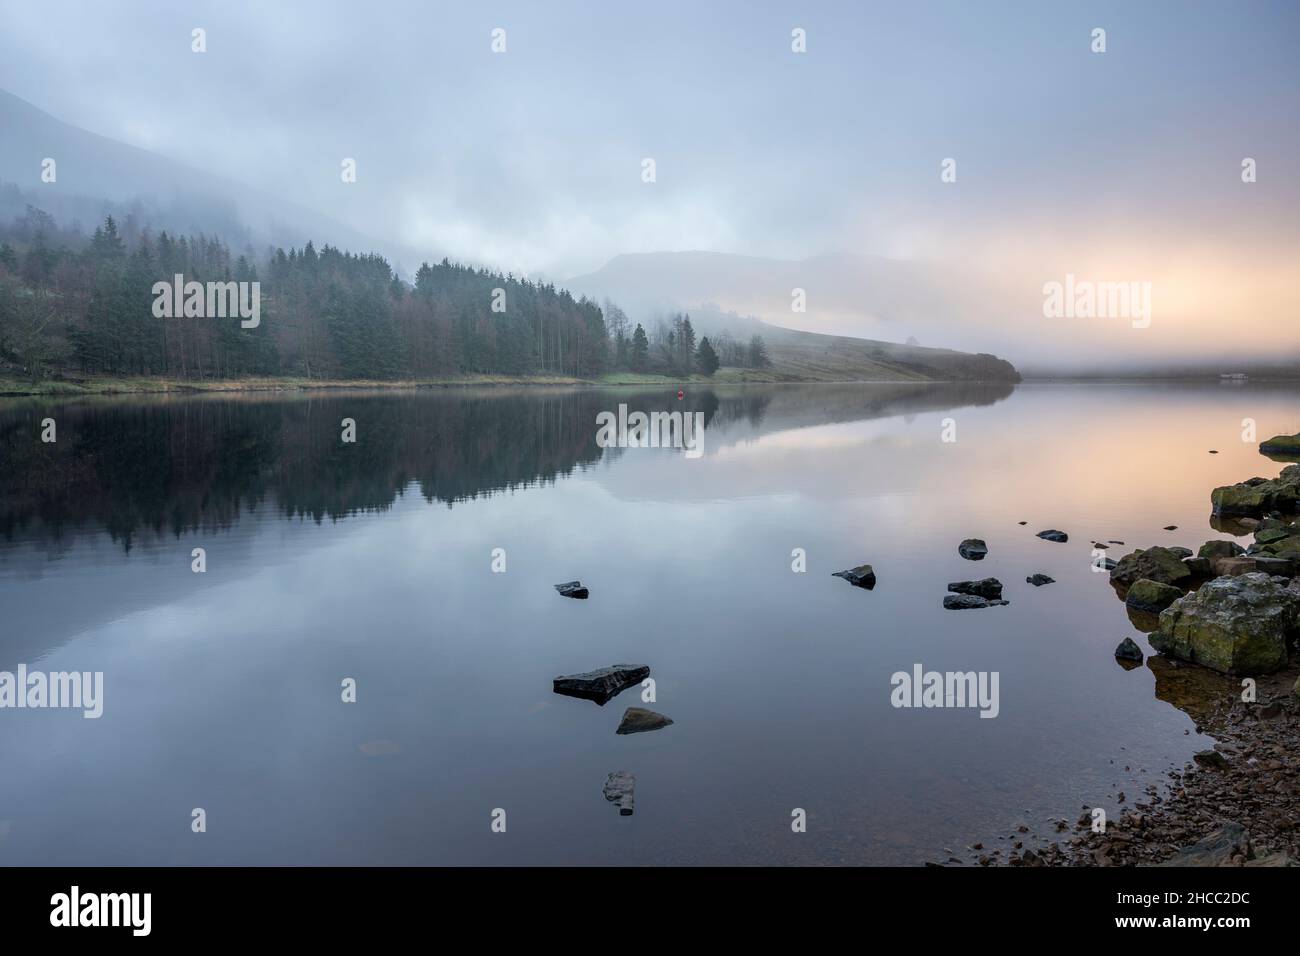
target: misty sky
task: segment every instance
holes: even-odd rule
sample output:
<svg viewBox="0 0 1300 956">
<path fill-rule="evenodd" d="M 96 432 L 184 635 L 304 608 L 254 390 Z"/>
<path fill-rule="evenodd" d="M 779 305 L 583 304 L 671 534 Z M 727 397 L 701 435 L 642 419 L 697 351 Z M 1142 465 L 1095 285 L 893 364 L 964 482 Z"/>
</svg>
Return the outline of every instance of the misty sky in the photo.
<svg viewBox="0 0 1300 956">
<path fill-rule="evenodd" d="M 592 271 L 617 253 L 700 249 L 797 259 L 836 251 L 946 260 L 980 268 L 999 282 L 1034 287 L 1065 272 L 1156 282 L 1167 314 L 1189 315 L 1183 341 L 1207 348 L 1227 308 L 1298 346 L 1294 317 L 1300 150 L 1300 5 L 1289 3 L 756 3 L 444 3 L 0 2 L 0 86 L 67 122 L 236 179 L 331 215 L 369 234 L 509 270 L 561 277 Z M 1259 182 L 1243 185 L 1239 166 L 1246 155 L 1257 159 Z M 358 159 L 358 183 L 340 183 L 342 157 Z M 190 53 L 190 29 L 207 29 L 208 53 Z M 940 161 L 957 159 L 958 182 L 940 183 Z M 807 30 L 807 54 L 790 52 L 793 27 Z M 1090 52 L 1090 31 L 1107 29 L 1107 53 Z M 506 29 L 507 53 L 490 52 L 490 31 Z M 641 183 L 642 158 L 657 161 L 657 183 Z"/>
</svg>

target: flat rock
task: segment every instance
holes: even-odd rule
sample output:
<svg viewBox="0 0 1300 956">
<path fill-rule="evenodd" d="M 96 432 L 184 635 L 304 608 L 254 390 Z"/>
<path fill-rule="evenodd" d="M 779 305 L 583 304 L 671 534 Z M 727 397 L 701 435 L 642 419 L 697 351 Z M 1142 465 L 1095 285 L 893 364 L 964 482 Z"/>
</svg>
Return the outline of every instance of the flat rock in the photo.
<svg viewBox="0 0 1300 956">
<path fill-rule="evenodd" d="M 553 680 L 553 690 L 557 694 L 591 700 L 602 706 L 625 689 L 639 683 L 650 675 L 650 667 L 643 665 L 618 664 L 588 672 L 558 677 Z"/>
<path fill-rule="evenodd" d="M 1054 579 L 1045 574 L 1040 573 L 1036 573 L 1026 578 L 1026 582 L 1038 587 L 1051 583 L 1055 583 Z"/>
<path fill-rule="evenodd" d="M 1295 435 L 1279 435 L 1262 442 L 1259 447 L 1260 453 L 1266 456 L 1293 459 L 1300 458 L 1300 434 Z"/>
<path fill-rule="evenodd" d="M 1059 543 L 1064 543 L 1068 542 L 1068 534 L 1064 532 L 1054 529 L 1050 529 L 1036 533 L 1038 538 Z"/>
<path fill-rule="evenodd" d="M 943 607 L 947 609 L 976 609 L 1009 604 L 1006 600 L 995 599 L 991 600 L 973 594 L 947 594 L 943 600 Z"/>
<path fill-rule="evenodd" d="M 616 733 L 622 735 L 653 731 L 674 724 L 673 720 L 664 715 L 647 709 L 636 707 L 628 707 L 625 712 Z"/>
<path fill-rule="evenodd" d="M 1248 835 L 1244 827 L 1237 823 L 1229 823 L 1195 843 L 1181 849 L 1166 861 L 1156 865 L 1162 867 L 1216 867 L 1233 865 L 1235 861 L 1250 860 L 1254 855 Z"/>
<path fill-rule="evenodd" d="M 975 581 L 965 581 L 949 583 L 947 587 L 948 591 L 961 594 L 974 595 L 989 600 L 1001 599 L 1003 584 L 995 578 L 990 577 Z"/>
<path fill-rule="evenodd" d="M 969 560 L 981 560 L 988 555 L 988 549 L 984 539 L 964 539 L 959 545 L 958 551 L 961 556 Z"/>
<path fill-rule="evenodd" d="M 842 578 L 855 586 L 869 590 L 873 589 L 876 583 L 876 578 L 872 565 L 865 564 L 854 568 L 833 573 L 833 576 Z"/>
<path fill-rule="evenodd" d="M 573 581 L 554 585 L 555 588 L 562 596 L 577 599 L 587 599 L 589 595 L 588 589 L 581 585 L 580 581 Z"/>
<path fill-rule="evenodd" d="M 633 815 L 634 809 L 634 798 L 635 778 L 632 774 L 622 771 L 609 773 L 603 786 L 603 794 L 606 800 L 616 804 L 622 817 Z"/>
</svg>

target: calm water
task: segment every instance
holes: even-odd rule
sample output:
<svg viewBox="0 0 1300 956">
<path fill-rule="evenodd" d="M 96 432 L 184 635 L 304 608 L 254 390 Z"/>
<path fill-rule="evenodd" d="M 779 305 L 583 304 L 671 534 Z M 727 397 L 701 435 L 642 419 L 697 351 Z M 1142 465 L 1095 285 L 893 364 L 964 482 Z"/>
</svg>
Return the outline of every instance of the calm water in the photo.
<svg viewBox="0 0 1300 956">
<path fill-rule="evenodd" d="M 1028 821 L 1116 803 L 1205 745 L 1184 713 L 1160 699 L 1151 669 L 1121 670 L 1111 652 L 1126 634 L 1146 647 L 1103 575 L 1091 572 L 1091 540 L 1195 547 L 1208 538 L 1211 487 L 1280 470 L 1241 440 L 1241 419 L 1254 417 L 1261 437 L 1300 430 L 1295 392 L 1248 387 L 1076 386 L 792 386 L 705 392 L 517 391 L 0 403 L 0 667 L 104 672 L 104 717 L 87 721 L 76 711 L 0 710 L 0 862 L 15 864 L 919 863 Z M 635 687 L 604 706 L 552 694 L 552 677 L 618 662 L 649 664 L 669 729 L 616 737 L 622 709 L 642 703 Z M 1000 672 L 1000 714 L 891 708 L 889 675 L 918 663 L 928 669 Z M 707 422 L 701 459 L 670 449 L 600 449 L 594 416 L 622 401 L 632 409 L 699 409 Z M 946 582 L 989 575 L 1002 579 L 1010 606 L 962 613 L 941 609 Z M 600 791 L 611 770 L 636 774 L 636 814 L 622 818 Z M 880 580 L 873 592 L 851 587 L 830 572 L 869 562 Z M 579 577 L 592 591 L 587 602 L 561 599 L 551 585 Z M 978 564 L 955 551 L 964 537 L 984 537 L 991 555 Z M 38 441 L 43 417 L 57 418 L 58 443 Z M 207 810 L 208 833 L 190 832 L 193 807 Z M 342 418 L 356 419 L 357 443 L 339 442 Z M 808 833 L 790 832 L 794 807 L 808 811 Z M 1035 538 L 1046 527 L 1070 533 L 1064 546 Z M 343 678 L 357 679 L 357 703 L 340 702 Z M 192 548 L 207 549 L 207 573 L 191 572 Z M 808 573 L 791 572 L 792 548 L 806 549 Z M 507 833 L 490 832 L 492 809 L 506 809 Z M 1059 583 L 1034 589 L 1023 579 L 1041 570 Z M 492 573 L 492 549 L 506 550 L 506 573 Z M 949 417 L 958 441 L 939 440 Z"/>
</svg>

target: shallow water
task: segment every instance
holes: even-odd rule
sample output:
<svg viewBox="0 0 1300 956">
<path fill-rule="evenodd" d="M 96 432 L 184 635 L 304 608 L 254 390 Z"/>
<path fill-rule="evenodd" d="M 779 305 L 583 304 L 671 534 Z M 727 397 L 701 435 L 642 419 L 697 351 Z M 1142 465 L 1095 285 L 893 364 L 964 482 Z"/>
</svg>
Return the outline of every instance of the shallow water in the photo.
<svg viewBox="0 0 1300 956">
<path fill-rule="evenodd" d="M 1251 386 L 1018 386 L 799 386 L 672 391 L 443 391 L 0 403 L 0 669 L 103 671 L 104 714 L 96 721 L 71 710 L 0 710 L 0 862 L 15 864 L 921 863 L 1018 824 L 1116 804 L 1208 744 L 1186 714 L 1158 698 L 1152 670 L 1119 668 L 1111 652 L 1125 635 L 1150 650 L 1092 560 L 1091 540 L 1123 540 L 1112 556 L 1155 543 L 1196 547 L 1208 538 L 1211 488 L 1280 469 L 1242 439 L 1242 418 L 1256 419 L 1259 439 L 1300 430 L 1296 392 Z M 624 404 L 705 413 L 702 457 L 674 449 L 598 447 L 594 416 Z M 999 672 L 999 715 L 982 720 L 975 709 L 894 709 L 889 677 L 920 662 L 926 670 Z M 650 665 L 657 702 L 631 688 L 605 706 L 552 694 L 552 677 L 621 662 Z M 946 582 L 991 575 L 1003 580 L 1008 607 L 944 611 Z M 648 705 L 676 722 L 652 734 L 614 735 L 624 707 Z M 636 775 L 636 814 L 622 818 L 600 790 L 615 769 Z M 876 568 L 875 590 L 855 589 L 830 573 L 866 562 Z M 963 537 L 985 538 L 991 554 L 976 564 L 956 554 Z M 562 599 L 551 585 L 579 578 L 592 592 L 588 601 Z M 42 418 L 57 419 L 57 443 L 39 442 Z M 343 417 L 356 419 L 357 443 L 339 442 Z M 1067 545 L 1035 538 L 1046 527 L 1069 532 Z M 192 548 L 206 548 L 207 572 L 191 572 Z M 190 832 L 194 807 L 207 811 L 207 833 Z M 357 702 L 341 702 L 340 681 L 357 680 Z M 791 832 L 793 809 L 807 811 L 807 833 Z M 805 549 L 807 573 L 792 572 L 792 549 Z M 506 833 L 491 832 L 493 809 L 506 810 Z M 505 549 L 506 573 L 492 572 L 492 549 Z M 1058 582 L 1036 589 L 1023 579 L 1037 571 Z"/>
</svg>

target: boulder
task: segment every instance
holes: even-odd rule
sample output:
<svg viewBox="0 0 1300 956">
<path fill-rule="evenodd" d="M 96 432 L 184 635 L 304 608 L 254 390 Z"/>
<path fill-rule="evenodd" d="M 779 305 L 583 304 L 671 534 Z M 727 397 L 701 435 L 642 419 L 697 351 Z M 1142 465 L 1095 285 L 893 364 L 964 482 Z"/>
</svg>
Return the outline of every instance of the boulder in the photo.
<svg viewBox="0 0 1300 956">
<path fill-rule="evenodd" d="M 588 589 L 582 586 L 580 581 L 573 581 L 554 585 L 555 588 L 562 596 L 577 599 L 587 599 L 589 595 Z"/>
<path fill-rule="evenodd" d="M 1214 574 L 1221 577 L 1225 576 L 1232 577 L 1256 571 L 1256 560 L 1253 556 L 1243 555 L 1237 557 L 1229 558 L 1221 558 L 1211 562 Z"/>
<path fill-rule="evenodd" d="M 975 609 L 1008 604 L 1009 602 L 999 599 L 987 599 L 977 595 L 965 594 L 947 594 L 943 600 L 943 607 L 947 609 Z"/>
<path fill-rule="evenodd" d="M 1212 562 L 1218 559 L 1238 556 L 1245 553 L 1243 548 L 1235 542 L 1221 539 L 1208 541 L 1199 548 L 1197 553 L 1198 557 L 1208 559 Z"/>
<path fill-rule="evenodd" d="M 976 581 L 965 581 L 949 583 L 947 587 L 948 591 L 963 594 L 979 596 L 988 600 L 1001 599 L 1003 584 L 995 578 L 990 577 Z"/>
<path fill-rule="evenodd" d="M 1208 577 L 1213 576 L 1213 565 L 1209 559 L 1197 556 L 1183 558 L 1183 562 L 1192 574 L 1201 577 Z"/>
<path fill-rule="evenodd" d="M 1036 573 L 1026 578 L 1026 582 L 1038 587 L 1051 583 L 1055 583 L 1054 579 L 1042 573 Z"/>
<path fill-rule="evenodd" d="M 636 707 L 627 708 L 617 729 L 615 734 L 624 735 L 657 730 L 673 724 L 673 720 L 661 714 L 647 709 Z"/>
<path fill-rule="evenodd" d="M 1128 607 L 1157 614 L 1183 596 L 1183 592 L 1180 588 L 1143 578 L 1137 581 L 1129 589 L 1125 602 Z"/>
<path fill-rule="evenodd" d="M 981 539 L 972 539 L 964 539 L 959 545 L 958 551 L 961 556 L 969 560 L 981 560 L 987 555 L 988 551 L 986 543 Z"/>
<path fill-rule="evenodd" d="M 1130 587 L 1139 580 L 1146 579 L 1159 583 L 1177 585 L 1190 579 L 1192 574 L 1179 555 L 1170 549 L 1158 546 L 1143 550 L 1138 550 L 1122 557 L 1111 571 L 1110 578 L 1112 583 Z"/>
<path fill-rule="evenodd" d="M 1150 637 L 1151 646 L 1168 655 L 1203 665 L 1226 674 L 1246 676 L 1272 672 L 1286 666 L 1289 643 L 1300 630 L 1300 590 L 1285 587 L 1282 580 L 1261 572 L 1249 572 L 1235 577 L 1220 577 L 1178 600 L 1161 613 L 1157 630 Z"/>
<path fill-rule="evenodd" d="M 609 773 L 603 787 L 603 794 L 606 800 L 617 805 L 621 816 L 628 816 L 633 815 L 635 778 L 632 774 L 622 771 Z"/>
<path fill-rule="evenodd" d="M 1127 637 L 1116 648 L 1114 654 L 1116 658 L 1121 660 L 1141 662 L 1144 656 L 1142 651 L 1139 646 L 1131 638 Z"/>
<path fill-rule="evenodd" d="M 855 586 L 869 590 L 873 589 L 876 583 L 876 577 L 871 565 L 865 564 L 854 568 L 832 573 L 837 577 L 842 578 Z"/>
<path fill-rule="evenodd" d="M 1068 542 L 1068 534 L 1059 530 L 1051 529 L 1037 533 L 1037 537 L 1050 541 L 1060 543 L 1064 543 Z"/>
<path fill-rule="evenodd" d="M 1287 466 L 1276 479 L 1253 478 L 1245 482 L 1213 489 L 1211 497 L 1214 514 L 1260 517 L 1274 511 L 1295 514 L 1300 496 L 1300 463 Z"/>
<path fill-rule="evenodd" d="M 1288 436 L 1284 435 L 1276 436 L 1261 443 L 1259 447 L 1260 453 L 1269 456 L 1277 456 L 1294 459 L 1300 457 L 1300 434 Z"/>
<path fill-rule="evenodd" d="M 625 689 L 639 683 L 650 675 L 650 667 L 642 665 L 617 664 L 589 672 L 558 677 L 553 680 L 553 689 L 555 693 L 594 701 L 602 706 Z"/>
</svg>

